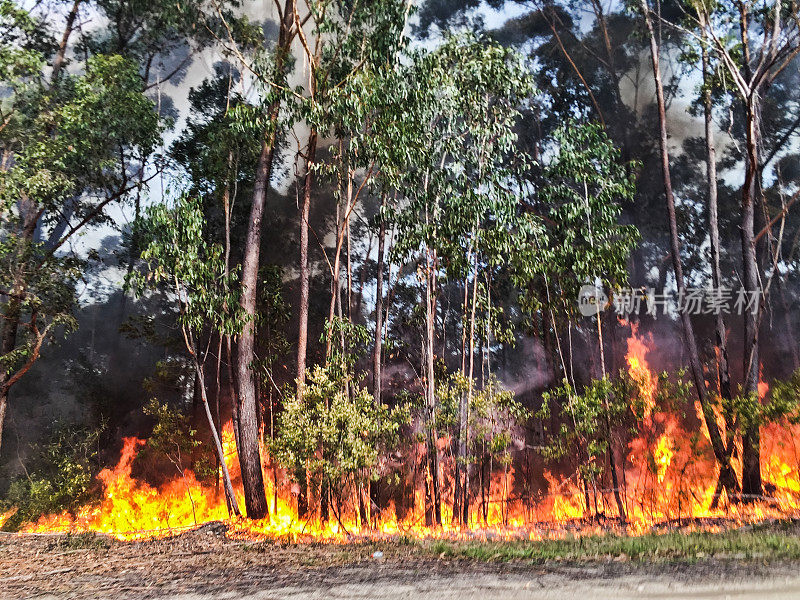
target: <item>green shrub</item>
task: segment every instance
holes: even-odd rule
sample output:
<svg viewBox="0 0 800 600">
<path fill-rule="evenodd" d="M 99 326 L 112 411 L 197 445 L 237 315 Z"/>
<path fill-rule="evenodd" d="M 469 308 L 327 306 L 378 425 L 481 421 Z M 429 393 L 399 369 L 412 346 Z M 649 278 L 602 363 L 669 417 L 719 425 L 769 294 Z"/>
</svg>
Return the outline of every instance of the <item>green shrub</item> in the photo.
<svg viewBox="0 0 800 600">
<path fill-rule="evenodd" d="M 24 523 L 35 521 L 42 515 L 77 509 L 93 499 L 93 485 L 94 477 L 99 468 L 97 461 L 97 443 L 104 427 L 93 429 L 64 425 L 55 428 L 46 444 L 33 446 L 33 467 L 11 483 L 7 496 L 3 503 L 7 509 L 16 508 L 16 512 L 4 523 L 3 530 L 18 530 Z"/>
</svg>

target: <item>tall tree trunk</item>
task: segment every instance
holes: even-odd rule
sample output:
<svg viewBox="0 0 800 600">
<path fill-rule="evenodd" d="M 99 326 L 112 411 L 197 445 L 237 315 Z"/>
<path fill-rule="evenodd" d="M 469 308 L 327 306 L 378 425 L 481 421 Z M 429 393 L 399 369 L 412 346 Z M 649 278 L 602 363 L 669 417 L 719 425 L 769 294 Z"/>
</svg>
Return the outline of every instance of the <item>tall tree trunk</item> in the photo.
<svg viewBox="0 0 800 600">
<path fill-rule="evenodd" d="M 743 284 L 745 294 L 758 304 L 760 293 L 759 274 L 754 231 L 756 177 L 758 166 L 758 105 L 756 99 L 752 98 L 747 107 L 746 121 L 747 133 L 747 171 L 743 188 L 741 237 L 743 258 Z M 742 437 L 743 460 L 742 471 L 742 494 L 746 501 L 756 499 L 762 495 L 762 486 L 760 464 L 760 433 L 757 418 L 744 429 Z M 743 365 L 744 381 L 743 392 L 758 399 L 759 365 L 758 310 L 744 309 L 744 339 Z"/>
<path fill-rule="evenodd" d="M 277 119 L 277 109 L 273 113 L 273 129 L 265 135 L 257 165 L 251 210 L 242 265 L 242 288 L 241 305 L 246 321 L 238 341 L 237 364 L 239 438 L 240 445 L 238 449 L 247 516 L 252 519 L 261 519 L 269 517 L 261 466 L 255 376 L 251 366 L 254 356 L 257 289 L 262 222 L 274 155 L 275 127 Z"/>
<path fill-rule="evenodd" d="M 254 358 L 256 302 L 261 240 L 261 226 L 273 164 L 280 102 L 275 100 L 269 109 L 269 126 L 265 132 L 255 174 L 253 196 L 242 263 L 242 293 L 241 304 L 246 321 L 237 346 L 236 372 L 238 389 L 237 410 L 239 437 L 239 455 L 247 515 L 253 519 L 267 518 L 269 514 L 262 475 L 258 423 L 258 407 L 254 374 L 250 366 Z M 295 19 L 295 0 L 286 0 L 279 32 L 274 73 L 278 81 L 283 80 L 291 42 L 294 36 L 292 26 Z"/>
<path fill-rule="evenodd" d="M 427 248 L 426 299 L 426 315 L 425 356 L 426 391 L 427 435 L 427 440 L 429 495 L 429 506 L 426 506 L 426 525 L 440 527 L 442 523 L 439 464 L 436 422 L 435 371 L 435 353 L 434 349 L 435 335 L 435 305 L 436 299 L 435 252 Z"/>
<path fill-rule="evenodd" d="M 674 197 L 670 176 L 665 102 L 659 62 L 659 50 L 647 0 L 641 0 L 641 5 L 649 36 L 652 67 L 657 99 L 660 135 L 659 141 L 663 182 L 669 222 L 671 255 L 678 293 L 685 293 L 685 284 L 682 267 L 680 242 L 678 236 Z M 719 430 L 714 410 L 709 401 L 702 366 L 690 316 L 687 311 L 680 311 L 680 315 L 692 376 L 715 457 L 720 467 L 720 477 L 729 493 L 736 489 L 736 476 L 731 466 L 726 446 Z"/>
<path fill-rule="evenodd" d="M 384 193 L 379 216 L 380 222 L 378 239 L 376 285 L 375 326 L 375 334 L 373 356 L 373 398 L 377 406 L 382 406 L 382 354 L 383 332 L 383 307 L 384 281 L 383 276 L 385 257 L 385 246 L 387 230 L 384 212 L 387 204 L 387 199 Z M 375 524 L 378 513 L 380 494 L 380 480 L 368 482 L 369 513 L 371 523 Z"/>
<path fill-rule="evenodd" d="M 711 73 L 706 38 L 705 16 L 701 12 L 700 17 L 701 21 L 700 25 L 703 36 L 703 43 L 701 50 L 705 138 L 706 144 L 706 174 L 708 194 L 708 218 L 710 243 L 712 284 L 715 290 L 722 290 L 722 278 L 720 262 L 720 248 L 718 206 L 718 193 L 716 159 L 716 150 L 714 133 Z M 715 315 L 715 344 L 718 373 L 719 389 L 725 425 L 725 436 L 726 454 L 730 458 L 735 448 L 735 418 L 732 404 L 733 398 L 731 383 L 726 329 L 722 310 Z M 714 509 L 718 506 L 724 486 L 721 479 L 715 490 L 710 508 Z M 729 493 L 738 494 L 738 482 L 735 489 L 728 489 Z"/>
<path fill-rule="evenodd" d="M 381 376 L 382 343 L 383 337 L 383 278 L 386 229 L 386 222 L 383 214 L 386 207 L 386 195 L 384 194 L 381 207 L 378 246 L 376 286 L 375 329 L 375 336 L 373 356 L 373 396 L 376 403 L 381 406 L 382 385 Z"/>
<path fill-rule="evenodd" d="M 608 448 L 607 450 L 614 497 L 620 519 L 624 524 L 627 519 L 625 507 L 620 488 L 614 451 L 613 434 L 613 429 L 609 413 L 609 406 L 608 397 L 604 397 L 603 401 L 605 413 L 605 420 Z M 602 326 L 602 316 L 599 311 L 596 316 L 597 320 L 598 339 L 602 380 L 607 378 L 603 331 Z"/>
<path fill-rule="evenodd" d="M 313 180 L 313 168 L 315 159 L 317 140 L 316 132 L 312 131 L 309 136 L 308 142 L 300 225 L 300 282 L 299 323 L 297 352 L 297 398 L 302 399 L 306 367 L 308 332 L 310 272 L 308 254 L 310 203 Z"/>
<path fill-rule="evenodd" d="M 751 301 L 756 300 L 756 310 L 744 309 L 743 392 L 758 401 L 759 365 L 759 347 L 760 277 L 755 236 L 755 217 L 756 195 L 759 188 L 759 165 L 760 119 L 759 88 L 757 84 L 743 100 L 746 135 L 745 179 L 742 190 L 742 206 L 741 237 L 743 261 L 742 281 L 745 293 Z M 762 495 L 762 486 L 760 464 L 760 427 L 758 419 L 754 417 L 742 433 L 742 493 L 744 501 L 754 501 Z M 743 71 L 747 81 L 751 80 L 748 10 L 746 3 L 740 3 L 739 8 Z"/>
<path fill-rule="evenodd" d="M 712 107 L 711 77 L 707 47 L 702 45 L 702 68 L 704 88 L 703 94 L 706 147 L 706 174 L 708 193 L 708 217 L 710 241 L 712 284 L 717 291 L 722 288 L 722 277 L 720 263 L 720 248 L 718 206 L 718 193 L 716 159 L 716 153 Z M 724 402 L 730 402 L 732 398 L 726 332 L 722 311 L 718 311 L 715 321 L 715 331 L 720 384 L 720 394 Z M 702 31 L 706 30 L 701 23 Z"/>
<path fill-rule="evenodd" d="M 469 487 L 469 464 L 468 460 L 469 426 L 470 414 L 474 388 L 475 330 L 477 307 L 479 274 L 478 263 L 478 250 L 476 246 L 474 258 L 473 284 L 469 324 L 469 334 L 467 359 L 468 365 L 468 387 L 466 397 L 460 408 L 460 416 L 461 428 L 458 454 L 463 470 L 463 479 L 460 496 L 461 504 L 460 522 L 465 526 L 469 524 L 469 501 L 468 497 Z"/>
</svg>

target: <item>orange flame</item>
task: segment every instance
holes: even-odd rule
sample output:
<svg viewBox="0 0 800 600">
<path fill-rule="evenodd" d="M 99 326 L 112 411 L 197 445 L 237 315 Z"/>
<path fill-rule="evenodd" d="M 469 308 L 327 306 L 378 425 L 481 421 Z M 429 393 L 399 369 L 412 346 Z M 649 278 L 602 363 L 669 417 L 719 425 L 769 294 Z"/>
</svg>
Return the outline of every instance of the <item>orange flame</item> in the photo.
<svg viewBox="0 0 800 600">
<path fill-rule="evenodd" d="M 297 516 L 296 491 L 280 471 L 276 475 L 264 451 L 264 478 L 271 510 L 270 519 L 261 521 L 230 520 L 222 489 L 198 481 L 191 470 L 185 470 L 172 480 L 155 487 L 132 476 L 132 463 L 145 440 L 125 437 L 119 463 L 101 471 L 97 477 L 104 490 L 100 502 L 73 512 L 45 516 L 23 529 L 28 532 L 103 532 L 125 540 L 169 535 L 211 521 L 229 520 L 229 535 L 280 537 L 295 540 L 312 539 L 343 542 L 356 532 L 374 536 L 403 534 L 416 537 L 463 536 L 462 526 L 451 522 L 453 465 L 443 459 L 442 476 L 444 526 L 432 529 L 422 525 L 426 499 L 421 487 L 422 477 L 415 474 L 408 508 L 399 519 L 393 503 L 370 522 L 362 522 L 357 503 L 352 499 L 339 504 L 327 524 Z M 638 436 L 613 449 L 622 458 L 617 464 L 620 501 L 625 509 L 628 532 L 643 531 L 663 520 L 722 516 L 748 521 L 800 510 L 800 449 L 795 447 L 800 427 L 772 424 L 762 428 L 762 470 L 764 479 L 775 487 L 774 499 L 755 506 L 726 503 L 711 511 L 710 507 L 716 485 L 717 470 L 704 428 L 697 434 L 697 423 L 679 415 L 661 412 L 655 403 L 658 381 L 646 358 L 653 349 L 652 339 L 632 328 L 626 359 L 629 373 L 639 387 L 639 395 L 646 400 L 647 413 Z M 595 531 L 585 524 L 595 515 L 617 516 L 617 500 L 607 480 L 584 481 L 575 473 L 561 478 L 549 470 L 538 473 L 548 485 L 545 493 L 522 492 L 531 477 L 504 463 L 490 472 L 471 475 L 473 489 L 483 488 L 471 496 L 470 537 L 478 530 L 491 531 L 492 535 L 538 539 L 555 531 L 568 532 L 568 523 L 583 522 L 582 531 Z M 222 430 L 222 446 L 240 507 L 244 506 L 236 444 L 230 422 Z M 441 439 L 441 457 L 447 456 L 450 440 Z M 758 387 L 763 396 L 769 387 L 763 381 Z M 0 524 L 11 516 L 11 512 L 0 515 Z"/>
<path fill-rule="evenodd" d="M 638 385 L 640 389 L 640 393 L 645 402 L 645 417 L 648 418 L 655 407 L 655 398 L 657 379 L 651 370 L 646 357 L 648 350 L 645 339 L 639 336 L 637 324 L 631 323 L 631 335 L 627 341 L 627 349 L 626 360 L 628 364 L 628 371 L 631 377 Z"/>
</svg>

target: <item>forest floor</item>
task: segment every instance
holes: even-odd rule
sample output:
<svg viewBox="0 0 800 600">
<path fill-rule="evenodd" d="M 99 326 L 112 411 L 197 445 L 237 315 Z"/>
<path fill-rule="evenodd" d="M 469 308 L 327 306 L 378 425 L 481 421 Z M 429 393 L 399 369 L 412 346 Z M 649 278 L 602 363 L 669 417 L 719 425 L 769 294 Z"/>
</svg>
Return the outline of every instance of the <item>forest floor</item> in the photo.
<svg viewBox="0 0 800 600">
<path fill-rule="evenodd" d="M 303 598 L 377 598 L 385 600 L 404 598 L 439 598 L 465 600 L 472 598 L 513 599 L 581 598 L 582 594 L 591 600 L 647 598 L 784 599 L 800 597 L 800 524 L 783 523 L 712 533 L 681 531 L 636 537 L 602 536 L 548 542 L 460 541 L 389 539 L 341 544 L 296 544 L 228 539 L 223 524 L 211 524 L 172 538 L 123 543 L 95 535 L 60 536 L 0 535 L 0 598 L 177 598 L 185 600 Z"/>
</svg>

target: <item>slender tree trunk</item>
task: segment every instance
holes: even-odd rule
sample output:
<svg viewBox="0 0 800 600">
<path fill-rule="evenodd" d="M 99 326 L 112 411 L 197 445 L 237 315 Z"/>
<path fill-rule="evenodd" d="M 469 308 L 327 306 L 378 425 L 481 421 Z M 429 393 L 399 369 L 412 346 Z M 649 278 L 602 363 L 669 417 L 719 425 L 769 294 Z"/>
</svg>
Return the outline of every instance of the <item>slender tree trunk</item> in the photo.
<svg viewBox="0 0 800 600">
<path fill-rule="evenodd" d="M 710 65 L 707 47 L 703 44 L 701 50 L 702 73 L 704 86 L 703 93 L 705 134 L 706 144 L 706 174 L 708 193 L 708 218 L 710 243 L 712 284 L 715 290 L 722 289 L 722 277 L 720 263 L 720 248 L 718 206 L 718 193 L 712 98 Z M 719 389 L 725 425 L 725 437 L 726 453 L 730 458 L 735 447 L 735 422 L 732 404 L 733 397 L 732 393 L 727 342 L 727 334 L 722 310 L 715 315 L 715 344 L 718 370 Z M 724 486 L 720 477 L 720 484 L 716 487 L 710 508 L 714 509 L 718 506 Z M 705 38 L 706 29 L 703 15 L 701 14 L 701 29 Z M 738 493 L 738 483 L 735 489 L 729 489 L 729 493 Z"/>
<path fill-rule="evenodd" d="M 435 353 L 434 349 L 435 335 L 435 264 L 436 260 L 434 251 L 427 249 L 426 298 L 426 331 L 425 340 L 426 406 L 428 431 L 427 433 L 429 481 L 431 506 L 425 508 L 430 510 L 430 516 L 426 520 L 427 524 L 437 527 L 442 525 L 440 482 L 438 448 L 436 426 L 435 369 Z"/>
<path fill-rule="evenodd" d="M 754 234 L 756 176 L 758 167 L 758 107 L 755 97 L 748 103 L 746 116 L 748 160 L 745 182 L 743 187 L 741 236 L 743 259 L 743 284 L 745 293 L 756 302 L 760 301 L 759 271 Z M 752 501 L 762 495 L 762 486 L 760 464 L 760 435 L 758 419 L 753 419 L 754 422 L 743 431 L 742 440 L 743 455 L 742 488 L 743 499 Z M 759 366 L 758 310 L 745 310 L 744 311 L 744 333 L 745 341 L 743 357 L 744 392 L 758 399 Z"/>
<path fill-rule="evenodd" d="M 280 104 L 277 100 L 269 109 L 270 119 L 268 128 L 265 132 L 255 174 L 252 204 L 242 264 L 242 284 L 243 290 L 241 304 L 246 321 L 238 342 L 236 367 L 238 388 L 237 411 L 239 435 L 238 446 L 247 513 L 249 518 L 258 519 L 267 518 L 269 514 L 264 487 L 259 444 L 258 417 L 258 407 L 254 374 L 250 366 L 254 358 L 256 302 L 261 240 L 261 227 L 273 164 Z M 280 25 L 274 74 L 278 81 L 283 79 L 291 42 L 294 36 L 292 28 L 295 18 L 295 0 L 286 0 L 283 9 L 283 18 Z"/>
<path fill-rule="evenodd" d="M 669 222 L 671 255 L 678 293 L 684 293 L 686 289 L 683 274 L 674 198 L 669 167 L 669 160 L 665 102 L 660 70 L 658 47 L 647 0 L 642 0 L 641 5 L 650 40 L 650 50 L 658 109 L 660 136 L 659 141 L 663 182 Z M 681 311 L 680 316 L 693 380 L 709 434 L 713 452 L 720 467 L 720 476 L 729 492 L 737 488 L 735 473 L 731 466 L 726 446 L 717 425 L 716 416 L 708 398 L 705 380 L 690 316 L 687 311 Z"/>
<path fill-rule="evenodd" d="M 226 355 L 226 365 L 228 394 L 230 402 L 232 427 L 237 450 L 241 447 L 238 402 L 236 390 L 236 385 L 233 367 L 234 360 L 233 356 L 231 336 L 225 335 Z"/>
<path fill-rule="evenodd" d="M 458 417 L 454 452 L 456 457 L 454 469 L 454 486 L 453 519 L 454 523 L 460 522 L 463 511 L 462 495 L 464 488 L 462 481 L 462 473 L 463 467 L 461 459 L 462 455 L 462 440 L 466 433 L 464 422 L 466 418 L 466 398 L 463 393 L 459 399 Z M 465 277 L 463 286 L 464 292 L 462 304 L 462 331 L 460 344 L 461 358 L 461 372 L 466 378 L 468 360 L 467 327 L 463 324 L 467 317 L 470 297 L 469 271 Z M 468 249 L 466 265 L 472 263 L 472 246 Z"/>
<path fill-rule="evenodd" d="M 469 522 L 469 504 L 468 500 L 469 484 L 469 468 L 468 455 L 469 433 L 469 421 L 474 388 L 475 330 L 477 307 L 479 274 L 478 265 L 478 251 L 476 247 L 474 255 L 473 282 L 469 324 L 469 333 L 467 359 L 468 370 L 467 374 L 468 384 L 466 396 L 462 400 L 459 412 L 460 428 L 458 458 L 463 470 L 463 479 L 460 492 L 460 521 L 465 527 Z"/>
<path fill-rule="evenodd" d="M 300 289 L 299 312 L 299 325 L 297 351 L 297 398 L 302 399 L 305 377 L 307 353 L 309 305 L 309 294 L 310 274 L 308 253 L 310 204 L 313 181 L 313 169 L 315 158 L 317 139 L 316 132 L 312 131 L 309 137 L 308 142 L 300 225 Z"/>
<path fill-rule="evenodd" d="M 383 337 L 383 280 L 384 260 L 386 232 L 386 224 L 383 212 L 386 207 L 386 196 L 384 195 L 381 208 L 378 247 L 376 283 L 375 331 L 375 338 L 373 356 L 373 396 L 376 403 L 381 406 L 382 385 L 381 376 L 382 343 Z"/>
<path fill-rule="evenodd" d="M 608 399 L 606 396 L 603 400 L 604 405 L 608 448 L 607 452 L 612 481 L 613 493 L 619 516 L 623 524 L 627 520 L 624 502 L 623 501 L 620 488 L 614 451 L 612 424 L 609 415 L 609 408 Z M 601 375 L 604 380 L 607 375 L 605 364 L 605 356 L 604 341 L 602 325 L 602 316 L 599 311 L 596 316 L 597 317 L 598 337 L 600 355 Z"/>
<path fill-rule="evenodd" d="M 199 383 L 201 399 L 212 435 L 218 459 L 222 470 L 224 487 L 229 506 L 235 516 L 240 516 L 238 505 L 226 463 L 224 459 L 224 453 L 215 423 L 210 409 L 205 386 L 205 380 L 203 368 L 199 363 L 195 354 L 194 362 L 197 379 Z"/>
<path fill-rule="evenodd" d="M 54 58 L 52 69 L 51 80 L 55 81 L 59 76 L 64 64 L 69 41 L 82 0 L 75 0 L 67 17 L 63 34 L 58 49 Z"/>
<path fill-rule="evenodd" d="M 708 192 L 708 216 L 710 241 L 712 283 L 715 289 L 720 289 L 722 285 L 722 279 L 720 263 L 720 246 L 718 212 L 718 194 L 716 160 L 716 154 L 712 108 L 712 96 L 708 50 L 704 44 L 702 50 L 702 67 L 704 87 L 703 95 L 706 147 L 706 173 Z M 724 402 L 730 402 L 732 398 L 725 323 L 720 310 L 715 320 L 716 348 L 717 346 L 720 384 L 720 394 Z"/>
<path fill-rule="evenodd" d="M 754 232 L 756 197 L 759 187 L 760 108 L 759 99 L 759 83 L 743 100 L 746 135 L 745 179 L 742 190 L 741 238 L 743 261 L 742 281 L 745 294 L 757 303 L 756 310 L 744 309 L 743 393 L 751 396 L 758 401 L 759 365 L 759 335 L 760 290 L 760 273 Z M 760 465 L 760 433 L 757 417 L 742 431 L 742 493 L 744 501 L 753 501 L 762 495 L 762 487 Z M 739 10 L 742 51 L 741 63 L 745 78 L 750 82 L 752 77 L 749 36 L 748 9 L 747 3 L 739 3 Z"/>
<path fill-rule="evenodd" d="M 385 256 L 385 245 L 387 229 L 384 214 L 387 202 L 385 193 L 382 200 L 378 241 L 378 248 L 376 282 L 375 333 L 373 356 L 373 398 L 377 406 L 382 406 L 382 353 L 383 331 L 383 293 L 383 276 Z M 369 482 L 369 506 L 370 521 L 374 523 L 376 519 L 380 496 L 379 490 L 380 484 L 379 480 Z"/>
<path fill-rule="evenodd" d="M 222 351 L 223 345 L 223 336 L 220 332 L 219 336 L 216 356 L 215 367 L 214 407 L 214 422 L 218 431 L 222 430 L 220 405 L 221 385 Z M 219 485 L 219 476 L 215 476 L 215 488 L 218 489 Z M 220 467 L 218 457 L 215 474 L 216 472 L 218 475 Z"/>
</svg>

